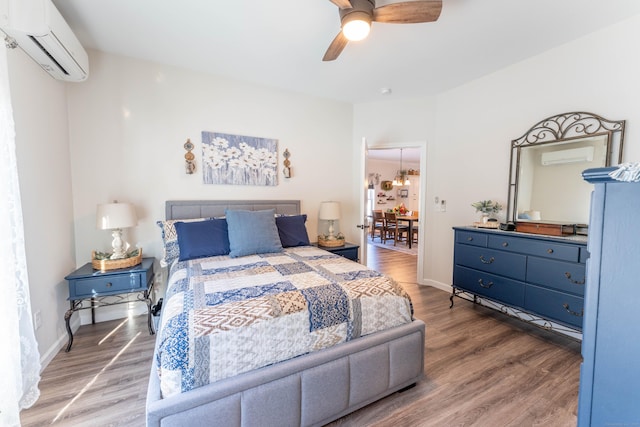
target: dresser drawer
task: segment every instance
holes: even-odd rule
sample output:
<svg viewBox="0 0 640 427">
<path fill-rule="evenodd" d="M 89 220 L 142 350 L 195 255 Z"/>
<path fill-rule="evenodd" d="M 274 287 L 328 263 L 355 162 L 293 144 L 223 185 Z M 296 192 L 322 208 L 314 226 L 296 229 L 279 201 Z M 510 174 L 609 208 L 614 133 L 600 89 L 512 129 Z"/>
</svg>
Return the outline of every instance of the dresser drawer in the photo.
<svg viewBox="0 0 640 427">
<path fill-rule="evenodd" d="M 586 269 L 586 264 L 571 263 L 534 257 L 529 257 L 528 262 L 526 280 L 528 282 L 553 288 L 564 292 L 568 292 L 580 296 L 584 296 Z"/>
<path fill-rule="evenodd" d="M 531 285 L 527 285 L 525 292 L 525 308 L 546 318 L 578 328 L 582 327 L 584 300 L 580 297 L 560 292 Z"/>
<path fill-rule="evenodd" d="M 459 244 L 455 244 L 454 259 L 455 264 L 494 274 L 502 275 L 511 278 L 519 280 L 525 280 L 526 270 L 526 256 L 524 255 L 470 246 Z"/>
<path fill-rule="evenodd" d="M 454 275 L 453 282 L 454 286 L 482 296 L 508 304 L 523 307 L 524 305 L 524 283 L 498 276 L 459 266 L 454 267 Z"/>
<path fill-rule="evenodd" d="M 460 231 L 456 231 L 455 235 L 456 243 L 466 244 L 469 245 L 486 247 L 487 245 L 488 235 L 474 232 Z"/>
<path fill-rule="evenodd" d="M 87 278 L 72 280 L 69 281 L 69 289 L 70 299 L 80 299 L 95 296 L 122 293 L 128 291 L 135 292 L 146 288 L 146 283 L 143 282 L 142 275 L 138 273 L 127 275 L 109 275 L 102 277 Z"/>
<path fill-rule="evenodd" d="M 488 237 L 488 247 L 543 257 L 567 261 L 578 262 L 580 259 L 580 247 L 573 245 L 567 245 L 560 243 L 506 236 L 496 236 L 492 235 Z"/>
</svg>

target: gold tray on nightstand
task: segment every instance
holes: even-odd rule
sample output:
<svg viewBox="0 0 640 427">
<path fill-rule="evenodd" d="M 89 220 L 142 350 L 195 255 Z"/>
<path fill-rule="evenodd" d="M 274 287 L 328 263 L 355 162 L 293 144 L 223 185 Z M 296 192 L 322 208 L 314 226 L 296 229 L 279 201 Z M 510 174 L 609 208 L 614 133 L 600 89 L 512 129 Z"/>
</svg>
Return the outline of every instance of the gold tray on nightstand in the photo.
<svg viewBox="0 0 640 427">
<path fill-rule="evenodd" d="M 92 251 L 92 265 L 94 269 L 103 271 L 119 269 L 132 267 L 141 263 L 142 261 L 142 248 L 138 248 L 138 255 L 132 257 L 120 259 L 110 260 L 112 259 L 95 259 L 95 251 Z"/>
</svg>

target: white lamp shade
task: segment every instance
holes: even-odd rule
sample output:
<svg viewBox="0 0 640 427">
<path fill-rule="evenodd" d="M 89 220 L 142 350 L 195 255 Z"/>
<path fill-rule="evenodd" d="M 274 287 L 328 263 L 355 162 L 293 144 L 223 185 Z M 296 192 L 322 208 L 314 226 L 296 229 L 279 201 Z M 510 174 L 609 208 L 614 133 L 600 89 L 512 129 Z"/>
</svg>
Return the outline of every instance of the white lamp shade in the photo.
<svg viewBox="0 0 640 427">
<path fill-rule="evenodd" d="M 340 204 L 337 202 L 328 201 L 326 202 L 322 202 L 320 206 L 319 219 L 322 220 L 338 220 L 340 217 Z"/>
<path fill-rule="evenodd" d="M 127 203 L 110 203 L 108 204 L 99 204 L 97 208 L 96 223 L 96 227 L 99 229 L 118 229 L 131 227 L 137 225 L 137 219 L 135 211 L 132 205 Z"/>
</svg>

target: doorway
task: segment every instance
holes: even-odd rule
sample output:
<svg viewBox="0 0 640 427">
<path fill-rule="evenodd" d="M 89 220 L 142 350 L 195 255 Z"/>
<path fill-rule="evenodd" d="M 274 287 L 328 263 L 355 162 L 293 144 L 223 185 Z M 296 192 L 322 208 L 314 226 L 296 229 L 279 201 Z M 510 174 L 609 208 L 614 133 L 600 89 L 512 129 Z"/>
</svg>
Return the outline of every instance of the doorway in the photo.
<svg viewBox="0 0 640 427">
<path fill-rule="evenodd" d="M 372 241 L 370 232 L 367 240 L 367 247 L 375 247 L 402 253 L 409 257 L 414 257 L 417 264 L 417 282 L 421 283 L 424 248 L 424 227 L 420 227 L 426 213 L 423 207 L 425 198 L 426 182 L 426 155 L 427 151 L 426 142 L 419 143 L 402 143 L 370 144 L 367 151 L 365 168 L 367 177 L 368 185 L 366 200 L 366 207 L 367 215 L 371 215 L 374 209 L 385 211 L 392 209 L 401 205 L 409 211 L 417 213 L 419 219 L 414 222 L 417 232 L 415 236 L 408 236 L 416 239 L 409 249 L 407 242 L 398 242 L 395 246 L 392 240 L 383 244 L 376 234 L 376 238 Z M 376 263 L 372 258 L 371 263 L 367 260 L 367 265 Z"/>
</svg>

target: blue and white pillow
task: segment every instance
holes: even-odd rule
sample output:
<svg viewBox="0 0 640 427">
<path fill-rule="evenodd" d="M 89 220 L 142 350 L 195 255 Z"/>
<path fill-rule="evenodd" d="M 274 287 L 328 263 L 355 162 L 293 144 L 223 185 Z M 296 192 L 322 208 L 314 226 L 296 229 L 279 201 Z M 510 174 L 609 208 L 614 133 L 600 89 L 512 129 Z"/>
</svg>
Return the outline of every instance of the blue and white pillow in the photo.
<svg viewBox="0 0 640 427">
<path fill-rule="evenodd" d="M 269 210 L 252 211 L 244 210 L 227 210 L 225 214 L 228 227 L 230 250 L 229 256 L 233 258 L 243 256 L 257 254 L 283 251 L 283 247 L 278 233 L 278 229 L 276 225 L 275 210 L 271 209 Z"/>
</svg>

